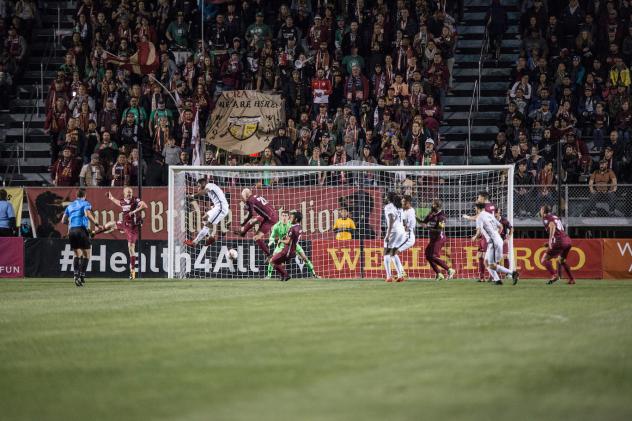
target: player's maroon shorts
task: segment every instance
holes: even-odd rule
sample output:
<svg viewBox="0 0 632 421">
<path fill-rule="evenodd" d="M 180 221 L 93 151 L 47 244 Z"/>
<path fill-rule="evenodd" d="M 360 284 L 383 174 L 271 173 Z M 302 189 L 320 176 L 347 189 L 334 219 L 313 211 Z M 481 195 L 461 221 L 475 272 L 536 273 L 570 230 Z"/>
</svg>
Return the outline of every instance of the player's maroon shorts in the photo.
<svg viewBox="0 0 632 421">
<path fill-rule="evenodd" d="M 553 247 L 547 249 L 547 255 L 552 258 L 558 257 L 559 256 L 566 259 L 572 247 L 572 243 L 570 239 L 561 239 L 563 240 L 558 240 L 554 242 Z"/>
<path fill-rule="evenodd" d="M 138 240 L 139 230 L 139 225 L 127 225 L 121 221 L 116 222 L 117 229 L 124 232 L 126 236 L 128 243 L 134 243 Z"/>
<path fill-rule="evenodd" d="M 439 258 L 441 254 L 444 244 L 448 238 L 443 237 L 435 240 L 430 240 L 425 250 L 425 257 L 428 259 L 434 257 Z"/>
<path fill-rule="evenodd" d="M 290 255 L 287 251 L 287 245 L 283 250 L 273 255 L 270 261 L 271 264 L 275 265 L 277 264 L 281 264 L 289 260 L 294 257 L 295 257 L 295 253 L 294 255 Z"/>
<path fill-rule="evenodd" d="M 257 231 L 257 233 L 262 233 L 266 236 L 268 236 L 269 235 L 272 228 L 276 223 L 277 221 L 268 220 L 264 220 L 264 219 L 260 217 L 256 217 L 259 222 L 259 227 Z"/>
<path fill-rule="evenodd" d="M 485 253 L 486 253 L 487 249 L 487 241 L 482 235 L 478 242 L 478 252 Z"/>
</svg>

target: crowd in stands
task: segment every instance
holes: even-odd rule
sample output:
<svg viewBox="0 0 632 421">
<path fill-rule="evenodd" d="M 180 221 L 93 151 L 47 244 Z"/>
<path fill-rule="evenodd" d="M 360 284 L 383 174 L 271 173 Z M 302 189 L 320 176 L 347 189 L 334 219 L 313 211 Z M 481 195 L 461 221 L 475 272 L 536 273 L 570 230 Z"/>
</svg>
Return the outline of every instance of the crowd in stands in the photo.
<svg viewBox="0 0 632 421">
<path fill-rule="evenodd" d="M 247 89 L 280 94 L 285 99 L 286 122 L 266 150 L 254 156 L 232 156 L 208 147 L 202 164 L 323 165 L 357 160 L 386 165 L 435 165 L 442 161 L 437 150 L 443 105 L 453 83 L 452 71 L 457 33 L 454 18 L 443 10 L 459 9 L 461 1 L 446 5 L 434 0 L 398 1 L 256 0 L 204 3 L 204 28 L 197 2 L 189 0 L 83 0 L 77 3 L 72 34 L 62 41 L 67 51 L 47 94 L 45 128 L 51 139 L 51 174 L 54 185 L 107 185 L 120 186 L 137 183 L 140 176 L 147 185 L 164 185 L 167 165 L 191 164 L 193 123 L 197 122 L 203 134 L 221 91 Z M 148 75 L 138 75 L 110 62 L 108 53 L 124 58 L 134 54 L 139 41 L 152 41 L 159 56 L 159 67 Z"/>
<path fill-rule="evenodd" d="M 528 204 L 557 202 L 553 195 L 557 183 L 558 147 L 561 152 L 561 181 L 570 184 L 588 184 L 593 201 L 606 201 L 608 211 L 615 211 L 614 200 L 617 183 L 632 182 L 632 111 L 630 107 L 630 65 L 632 61 L 632 7 L 629 2 L 571 0 L 563 2 L 536 0 L 525 0 L 521 3 L 520 36 L 522 44 L 521 53 L 512 72 L 506 100 L 507 106 L 495 143 L 490 147 L 489 160 L 495 164 L 516 163 L 515 184 L 524 185 L 517 190 L 517 211 L 528 214 L 534 212 Z M 495 1 L 490 8 L 491 17 L 505 14 L 504 6 Z M 489 53 L 498 54 L 496 48 Z"/>
</svg>

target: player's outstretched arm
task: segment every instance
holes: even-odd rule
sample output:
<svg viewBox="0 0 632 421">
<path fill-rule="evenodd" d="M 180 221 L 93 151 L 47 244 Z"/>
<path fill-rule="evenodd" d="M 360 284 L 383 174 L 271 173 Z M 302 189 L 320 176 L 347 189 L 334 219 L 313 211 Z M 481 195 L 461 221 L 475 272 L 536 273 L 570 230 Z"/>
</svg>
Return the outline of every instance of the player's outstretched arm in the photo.
<svg viewBox="0 0 632 421">
<path fill-rule="evenodd" d="M 471 240 L 473 241 L 477 241 L 481 236 L 481 233 L 479 228 L 477 228 L 476 231 L 475 235 L 473 236 Z"/>
<path fill-rule="evenodd" d="M 108 199 L 115 204 L 120 207 L 121 205 L 120 200 L 117 199 L 112 195 L 110 191 L 108 191 L 107 194 Z"/>
<path fill-rule="evenodd" d="M 464 219 L 471 222 L 476 221 L 477 217 L 472 215 L 463 214 L 462 217 Z"/>
<path fill-rule="evenodd" d="M 551 248 L 553 247 L 554 239 L 554 237 L 556 229 L 555 223 L 551 221 L 548 225 L 549 238 L 548 241 L 548 247 Z"/>
<path fill-rule="evenodd" d="M 85 212 L 86 217 L 93 223 L 96 228 L 100 227 L 100 224 L 97 222 L 92 213 L 91 210 L 87 209 Z"/>
</svg>

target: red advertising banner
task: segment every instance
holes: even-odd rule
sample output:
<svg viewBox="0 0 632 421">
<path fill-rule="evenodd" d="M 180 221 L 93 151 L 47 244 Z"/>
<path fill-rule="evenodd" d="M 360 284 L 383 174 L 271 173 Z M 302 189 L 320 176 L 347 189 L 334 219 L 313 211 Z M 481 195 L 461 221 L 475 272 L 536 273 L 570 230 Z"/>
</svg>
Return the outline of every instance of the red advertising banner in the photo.
<svg viewBox="0 0 632 421">
<path fill-rule="evenodd" d="M 361 278 L 363 272 L 365 278 L 384 278 L 383 259 L 383 245 L 381 241 L 373 240 L 365 240 L 362 248 L 359 241 L 321 241 L 317 240 L 312 242 L 312 254 L 315 267 L 327 267 L 333 269 L 333 278 Z M 576 278 L 594 279 L 602 277 L 602 253 L 601 240 L 575 240 L 568 260 Z M 477 277 L 477 245 L 467 239 L 452 239 L 447 242 L 441 257 L 450 266 L 457 270 L 457 277 Z M 548 274 L 540 260 L 545 251 L 544 240 L 526 240 L 516 239 L 514 247 L 514 253 L 517 268 L 523 278 L 547 278 Z M 415 246 L 403 253 L 402 261 L 409 276 L 413 278 L 433 278 L 434 275 L 424 256 L 424 250 L 428 240 L 418 240 Z"/>
<path fill-rule="evenodd" d="M 20 278 L 24 277 L 24 248 L 23 239 L 20 237 L 0 237 L 0 250 L 3 250 L 0 254 L 0 278 Z"/>
<path fill-rule="evenodd" d="M 617 279 L 632 279 L 632 239 L 604 239 L 603 241 L 603 274 L 604 278 Z"/>
<path fill-rule="evenodd" d="M 267 198 L 277 210 L 300 210 L 303 215 L 304 238 L 309 239 L 313 234 L 322 239 L 334 238 L 333 225 L 340 207 L 346 207 L 359 229 L 363 230 L 367 238 L 376 238 L 380 236 L 382 197 L 381 191 L 376 188 L 346 188 L 326 187 L 312 188 L 275 187 L 254 189 L 253 192 Z M 64 210 L 69 203 L 76 199 L 77 188 L 27 188 L 26 192 L 35 236 L 39 238 L 61 238 L 66 236 L 68 228 L 61 223 Z M 164 187 L 150 187 L 142 189 L 142 198 L 149 207 L 143 214 L 142 238 L 146 240 L 167 240 L 167 226 L 168 190 Z M 122 197 L 122 188 L 106 188 L 87 188 L 87 199 L 91 204 L 96 220 L 102 224 L 121 219 L 120 209 L 106 198 L 108 190 L 116 197 Z M 187 209 L 183 202 L 174 211 L 185 213 L 185 217 L 179 218 L 181 226 L 174 228 L 184 234 L 186 229 L 192 235 L 201 229 L 201 220 L 203 213 L 209 210 L 211 202 L 207 199 L 192 202 Z M 229 187 L 224 189 L 232 210 L 221 224 L 222 233 L 229 239 L 237 238 L 232 232 L 231 224 L 235 217 L 241 222 L 248 216 L 241 198 L 241 187 Z M 116 230 L 112 234 L 99 235 L 99 239 L 125 239 L 125 235 Z"/>
<path fill-rule="evenodd" d="M 76 199 L 77 188 L 27 188 L 26 191 L 29 208 L 29 212 L 35 236 L 39 238 L 61 238 L 67 236 L 68 227 L 61 222 L 64 211 L 68 204 Z M 167 218 L 168 196 L 167 189 L 163 187 L 147 187 L 142 190 L 143 201 L 147 203 L 148 209 L 143 212 L 144 223 L 142 227 L 142 238 L 146 240 L 167 240 Z M 96 220 L 102 224 L 112 221 L 116 221 L 122 218 L 120 209 L 107 198 L 108 190 L 117 198 L 123 198 L 122 188 L 87 188 L 87 199 L 92 205 L 92 210 Z M 126 239 L 125 235 L 116 230 L 111 233 L 98 236 L 103 239 Z M 137 194 L 137 188 L 133 192 Z"/>
</svg>

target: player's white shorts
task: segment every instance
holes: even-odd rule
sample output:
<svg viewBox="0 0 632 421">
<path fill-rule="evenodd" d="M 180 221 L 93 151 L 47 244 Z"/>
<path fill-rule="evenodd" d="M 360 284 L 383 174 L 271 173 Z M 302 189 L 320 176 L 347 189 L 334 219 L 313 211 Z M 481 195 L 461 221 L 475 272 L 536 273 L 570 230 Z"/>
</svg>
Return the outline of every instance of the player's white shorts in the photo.
<svg viewBox="0 0 632 421">
<path fill-rule="evenodd" d="M 229 213 L 229 208 L 219 207 L 221 206 L 215 206 L 210 210 L 206 212 L 208 224 L 209 223 L 213 225 L 219 224 Z"/>
<path fill-rule="evenodd" d="M 502 261 L 503 257 L 503 242 L 495 243 L 494 241 L 490 241 L 487 245 L 487 251 L 486 249 L 485 259 L 488 263 L 492 263 L 496 264 Z"/>
<path fill-rule="evenodd" d="M 403 231 L 392 231 L 389 237 L 385 238 L 384 243 L 384 248 L 389 248 L 389 249 L 393 248 L 397 249 L 399 246 L 405 242 L 407 233 Z"/>
<path fill-rule="evenodd" d="M 402 243 L 397 247 L 399 252 L 403 252 L 408 249 L 412 247 L 415 243 L 416 239 L 414 233 L 410 232 L 407 232 L 404 237 L 404 239 Z"/>
</svg>

